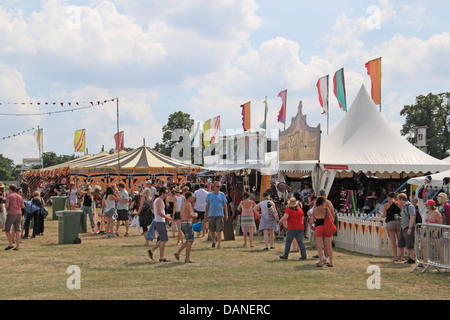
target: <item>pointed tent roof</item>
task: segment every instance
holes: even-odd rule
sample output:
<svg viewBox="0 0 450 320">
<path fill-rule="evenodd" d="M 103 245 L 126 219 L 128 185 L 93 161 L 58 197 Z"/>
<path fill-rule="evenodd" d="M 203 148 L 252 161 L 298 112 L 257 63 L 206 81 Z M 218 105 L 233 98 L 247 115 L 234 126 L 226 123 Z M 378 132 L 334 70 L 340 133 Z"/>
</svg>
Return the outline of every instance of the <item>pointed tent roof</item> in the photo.
<svg viewBox="0 0 450 320">
<path fill-rule="evenodd" d="M 94 161 L 90 161 L 74 166 L 73 169 L 114 169 L 118 168 L 118 161 L 120 161 L 120 169 L 148 169 L 152 168 L 159 169 L 188 169 L 201 168 L 197 166 L 185 163 L 161 154 L 144 145 L 129 152 L 123 152 L 118 155 L 114 154 Z"/>
<path fill-rule="evenodd" d="M 320 156 L 320 164 L 322 169 L 327 169 L 341 171 L 369 172 L 373 173 L 378 172 L 398 173 L 405 172 L 436 172 L 450 169 L 450 165 L 419 150 L 393 129 L 376 106 L 363 85 L 348 112 L 329 136 L 325 137 L 322 141 Z"/>
<path fill-rule="evenodd" d="M 450 156 L 444 159 L 442 160 L 445 162 L 446 162 L 450 163 Z"/>
</svg>

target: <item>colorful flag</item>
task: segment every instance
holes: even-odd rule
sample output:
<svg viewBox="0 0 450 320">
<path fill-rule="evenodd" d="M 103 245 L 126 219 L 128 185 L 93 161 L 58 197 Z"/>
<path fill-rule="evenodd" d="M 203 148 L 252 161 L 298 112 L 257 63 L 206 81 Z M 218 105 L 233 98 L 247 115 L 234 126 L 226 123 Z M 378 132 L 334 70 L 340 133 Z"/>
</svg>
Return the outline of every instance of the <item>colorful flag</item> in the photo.
<svg viewBox="0 0 450 320">
<path fill-rule="evenodd" d="M 252 103 L 248 102 L 243 105 L 241 105 L 242 111 L 242 119 L 243 123 L 242 123 L 244 131 L 247 131 L 251 129 L 250 109 L 251 104 Z"/>
<path fill-rule="evenodd" d="M 279 97 L 282 99 L 282 106 L 278 116 L 278 122 L 280 122 L 284 124 L 286 124 L 286 108 L 287 94 L 287 90 L 283 90 L 285 91 L 280 92 L 278 96 Z"/>
<path fill-rule="evenodd" d="M 220 116 L 219 116 L 212 118 L 210 124 L 210 132 L 211 140 L 210 138 L 211 144 L 220 142 L 219 141 L 220 135 Z"/>
<path fill-rule="evenodd" d="M 211 119 L 205 122 L 203 126 L 203 142 L 205 147 L 209 146 L 211 142 L 210 133 L 211 126 L 210 128 Z"/>
<path fill-rule="evenodd" d="M 372 90 L 371 90 L 373 102 L 377 105 L 381 105 L 381 73 L 382 75 L 381 68 L 381 56 L 380 58 L 370 61 L 365 65 L 367 70 L 368 75 L 370 75 L 372 84 Z"/>
<path fill-rule="evenodd" d="M 120 131 L 122 132 L 117 133 L 114 135 L 115 145 L 115 153 L 117 153 L 123 150 L 124 150 L 124 131 Z"/>
<path fill-rule="evenodd" d="M 344 111 L 347 112 L 346 98 L 346 93 L 344 75 L 344 68 L 338 70 L 335 75 L 333 80 L 334 86 L 334 93 L 339 103 L 340 108 Z"/>
<path fill-rule="evenodd" d="M 44 152 L 43 151 L 43 129 L 38 129 L 33 135 L 35 138 L 38 146 L 39 152 L 40 153 Z"/>
<path fill-rule="evenodd" d="M 85 152 L 85 135 L 86 131 L 85 129 L 81 129 L 76 131 L 74 137 L 74 144 L 75 152 Z"/>
<path fill-rule="evenodd" d="M 191 128 L 190 135 L 190 146 L 196 148 L 200 146 L 200 122 L 195 122 Z"/>
<path fill-rule="evenodd" d="M 260 128 L 265 129 L 266 129 L 267 116 L 268 112 L 268 109 L 267 96 L 264 102 L 265 106 L 265 110 L 264 121 L 260 126 Z"/>
<path fill-rule="evenodd" d="M 329 77 L 328 75 L 324 77 L 323 77 L 318 80 L 317 85 L 319 96 L 319 102 L 323 109 L 323 113 L 321 114 L 328 114 L 329 108 L 328 99 L 329 101 L 329 94 L 328 81 Z"/>
</svg>

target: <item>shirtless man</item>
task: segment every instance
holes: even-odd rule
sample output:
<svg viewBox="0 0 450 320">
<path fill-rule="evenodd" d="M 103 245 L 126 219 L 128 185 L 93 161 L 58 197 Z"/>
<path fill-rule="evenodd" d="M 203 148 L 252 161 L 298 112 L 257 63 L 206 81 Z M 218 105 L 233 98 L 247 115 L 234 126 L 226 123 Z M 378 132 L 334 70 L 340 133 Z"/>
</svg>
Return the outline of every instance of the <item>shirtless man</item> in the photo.
<svg viewBox="0 0 450 320">
<path fill-rule="evenodd" d="M 186 248 L 186 252 L 185 263 L 195 263 L 190 258 L 190 254 L 191 250 L 194 240 L 194 235 L 192 221 L 193 218 L 197 218 L 198 214 L 193 212 L 193 207 L 194 199 L 191 192 L 186 192 L 185 196 L 185 200 L 181 206 L 180 212 L 181 222 L 181 229 L 186 239 L 186 240 L 180 247 L 176 253 L 174 254 L 175 258 L 179 261 L 179 256 L 182 250 Z"/>
</svg>

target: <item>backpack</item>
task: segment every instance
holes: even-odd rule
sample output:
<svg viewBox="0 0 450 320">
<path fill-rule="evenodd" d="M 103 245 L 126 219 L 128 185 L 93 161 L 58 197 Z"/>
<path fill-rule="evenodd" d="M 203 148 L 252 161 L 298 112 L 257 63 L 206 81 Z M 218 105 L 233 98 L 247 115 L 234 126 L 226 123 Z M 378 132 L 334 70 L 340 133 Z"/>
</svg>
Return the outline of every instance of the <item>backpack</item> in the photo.
<svg viewBox="0 0 450 320">
<path fill-rule="evenodd" d="M 423 222 L 422 217 L 418 209 L 419 208 L 416 208 L 414 207 L 416 211 L 415 220 L 415 224 L 418 224 Z M 412 205 L 411 203 L 410 205 Z"/>
</svg>

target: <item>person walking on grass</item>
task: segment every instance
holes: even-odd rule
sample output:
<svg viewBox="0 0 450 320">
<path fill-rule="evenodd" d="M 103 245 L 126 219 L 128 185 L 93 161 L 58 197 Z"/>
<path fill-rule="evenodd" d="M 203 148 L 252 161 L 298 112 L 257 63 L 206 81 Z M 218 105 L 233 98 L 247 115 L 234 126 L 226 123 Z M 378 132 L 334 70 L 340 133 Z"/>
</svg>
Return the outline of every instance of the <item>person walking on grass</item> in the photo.
<svg viewBox="0 0 450 320">
<path fill-rule="evenodd" d="M 9 243 L 5 250 L 11 250 L 9 249 L 19 250 L 20 244 L 21 232 L 21 228 L 22 210 L 25 206 L 23 198 L 17 193 L 17 187 L 14 185 L 9 185 L 9 193 L 6 197 L 6 201 L 5 206 L 8 214 L 7 215 L 5 223 L 5 232 Z M 13 233 L 10 232 L 12 226 L 14 229 Z M 13 246 L 13 240 L 16 243 L 16 247 Z"/>
<path fill-rule="evenodd" d="M 249 233 L 250 247 L 253 247 L 253 243 L 254 229 L 256 227 L 253 209 L 256 205 L 254 201 L 250 200 L 250 194 L 247 192 L 243 192 L 243 199 L 236 210 L 241 211 L 241 221 L 240 221 L 243 233 L 244 241 L 243 247 L 247 247 L 247 233 Z"/>
<path fill-rule="evenodd" d="M 267 191 L 263 195 L 264 200 L 259 203 L 254 207 L 253 211 L 259 215 L 259 211 L 261 211 L 259 227 L 259 231 L 263 231 L 265 246 L 264 251 L 269 250 L 269 240 L 270 242 L 270 248 L 275 250 L 274 243 L 275 237 L 274 233 L 277 225 L 278 219 L 278 213 L 275 206 L 274 202 L 270 199 L 270 195 Z"/>
<path fill-rule="evenodd" d="M 311 222 L 314 221 L 315 227 L 315 237 L 317 241 L 317 247 L 319 260 L 316 264 L 316 267 L 322 267 L 323 263 L 324 257 L 328 256 L 328 262 L 326 265 L 329 267 L 333 267 L 332 237 L 325 234 L 324 226 L 324 222 L 327 215 L 331 215 L 332 219 L 334 217 L 330 211 L 329 207 L 327 206 L 325 197 L 319 195 L 314 206 Z"/>
<path fill-rule="evenodd" d="M 158 192 L 160 196 L 153 202 L 154 220 L 154 226 L 159 236 L 159 240 L 157 242 L 148 252 L 149 256 L 153 261 L 153 255 L 155 250 L 159 248 L 160 252 L 160 257 L 159 262 L 170 262 L 164 256 L 164 252 L 166 244 L 169 240 L 167 232 L 166 220 L 173 220 L 170 216 L 165 214 L 165 206 L 164 201 L 167 195 L 167 190 L 165 187 L 161 187 Z"/>
<path fill-rule="evenodd" d="M 193 196 L 195 200 L 194 209 L 198 215 L 198 216 L 194 221 L 194 223 L 199 222 L 203 222 L 202 227 L 202 231 L 201 233 L 203 238 L 205 235 L 206 226 L 205 219 L 205 215 L 206 199 L 208 195 L 208 193 L 205 189 L 205 184 L 201 183 L 199 189 L 194 192 Z M 199 235 L 200 237 L 200 232 Z"/>
<path fill-rule="evenodd" d="M 119 231 L 120 223 L 123 221 L 125 224 L 126 231 L 124 235 L 124 236 L 128 236 L 129 235 L 128 230 L 129 232 L 129 194 L 125 188 L 125 184 L 121 182 L 118 186 L 119 196 L 117 202 L 117 213 L 118 217 L 116 220 L 116 228 L 115 232 L 116 236 L 119 236 Z"/>
<path fill-rule="evenodd" d="M 415 235 L 414 228 L 415 226 L 416 214 L 421 214 L 416 212 L 416 208 L 409 202 L 406 194 L 400 193 L 397 198 L 398 199 L 398 203 L 401 209 L 401 229 L 398 241 L 398 245 L 400 249 L 401 258 L 405 256 L 404 255 L 405 247 L 409 252 L 409 259 L 405 263 L 411 264 L 415 263 L 415 247 L 414 249 Z"/>
<path fill-rule="evenodd" d="M 114 233 L 114 228 L 113 217 L 116 213 L 115 205 L 119 198 L 115 195 L 114 190 L 110 185 L 106 189 L 104 199 L 103 197 L 102 205 L 104 208 L 105 224 L 105 228 L 106 238 L 117 237 Z"/>
<path fill-rule="evenodd" d="M 306 248 L 304 242 L 303 243 L 304 223 L 303 219 L 305 214 L 299 206 L 299 202 L 294 196 L 289 200 L 284 216 L 280 219 L 279 223 L 280 227 L 284 221 L 287 221 L 287 230 L 285 248 L 284 254 L 279 259 L 288 259 L 288 258 L 292 242 L 295 238 L 300 249 L 301 255 L 300 260 L 306 260 L 307 257 L 306 252 Z"/>
<path fill-rule="evenodd" d="M 154 218 L 152 210 L 152 202 L 151 189 L 147 187 L 146 187 L 143 192 L 142 198 L 140 200 L 140 206 L 137 214 L 139 221 L 139 225 L 142 227 L 144 236 L 148 232 L 148 228 L 151 224 Z M 149 242 L 147 238 L 145 238 L 145 246 L 149 246 Z"/>
<path fill-rule="evenodd" d="M 220 249 L 222 234 L 224 227 L 224 219 L 228 221 L 228 210 L 227 201 L 226 197 L 224 193 L 220 191 L 221 185 L 217 180 L 214 184 L 214 191 L 208 194 L 206 201 L 205 212 L 208 213 L 208 217 L 209 227 L 212 239 L 212 247 L 216 247 L 216 232 L 217 234 L 217 249 Z"/>
<path fill-rule="evenodd" d="M 175 254 L 175 258 L 179 261 L 180 257 L 180 253 L 186 248 L 186 252 L 185 263 L 194 263 L 194 261 L 190 259 L 190 255 L 192 247 L 194 240 L 194 234 L 192 220 L 198 217 L 198 214 L 193 212 L 193 206 L 194 200 L 193 196 L 191 192 L 186 192 L 184 196 L 185 200 L 182 204 L 180 210 L 181 225 L 181 229 L 185 237 L 186 241 L 183 243 Z"/>
</svg>

